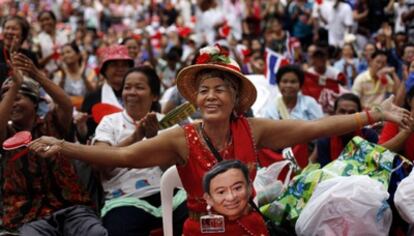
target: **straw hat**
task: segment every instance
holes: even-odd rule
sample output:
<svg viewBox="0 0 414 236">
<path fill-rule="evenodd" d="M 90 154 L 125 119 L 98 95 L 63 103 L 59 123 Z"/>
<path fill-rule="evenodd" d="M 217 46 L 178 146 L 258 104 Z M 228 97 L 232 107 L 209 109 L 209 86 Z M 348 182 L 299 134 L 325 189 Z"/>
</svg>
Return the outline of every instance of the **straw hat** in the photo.
<svg viewBox="0 0 414 236">
<path fill-rule="evenodd" d="M 200 54 L 197 58 L 195 64 L 184 68 L 179 73 L 177 77 L 177 86 L 179 91 L 183 97 L 196 106 L 196 99 L 198 87 L 196 75 L 200 71 L 205 69 L 218 70 L 226 72 L 231 74 L 238 78 L 239 87 L 238 96 L 239 100 L 235 108 L 238 113 L 242 113 L 248 110 L 252 106 L 255 101 L 257 96 L 257 92 L 252 82 L 243 75 L 237 62 L 228 56 L 228 51 L 221 47 L 221 46 L 217 44 L 214 46 L 210 46 L 200 49 Z"/>
</svg>

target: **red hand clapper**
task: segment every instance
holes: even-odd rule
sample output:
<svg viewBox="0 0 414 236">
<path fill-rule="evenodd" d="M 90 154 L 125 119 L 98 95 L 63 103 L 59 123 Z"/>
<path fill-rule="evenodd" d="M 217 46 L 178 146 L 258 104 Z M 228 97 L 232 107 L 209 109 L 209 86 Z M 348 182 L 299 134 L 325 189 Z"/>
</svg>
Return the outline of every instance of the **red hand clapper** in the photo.
<svg viewBox="0 0 414 236">
<path fill-rule="evenodd" d="M 21 147 L 25 146 L 31 142 L 32 138 L 31 133 L 27 131 L 20 131 L 22 132 L 17 132 L 16 134 L 3 142 L 3 149 L 6 150 L 12 150 L 17 149 Z"/>
<path fill-rule="evenodd" d="M 3 149 L 6 150 L 14 150 L 19 148 L 24 147 L 31 142 L 32 138 L 31 133 L 27 131 L 22 131 L 17 133 L 13 136 L 3 142 Z M 17 160 L 19 158 L 27 154 L 28 153 L 28 149 L 26 147 L 25 149 L 15 154 L 10 160 L 11 161 Z"/>
</svg>

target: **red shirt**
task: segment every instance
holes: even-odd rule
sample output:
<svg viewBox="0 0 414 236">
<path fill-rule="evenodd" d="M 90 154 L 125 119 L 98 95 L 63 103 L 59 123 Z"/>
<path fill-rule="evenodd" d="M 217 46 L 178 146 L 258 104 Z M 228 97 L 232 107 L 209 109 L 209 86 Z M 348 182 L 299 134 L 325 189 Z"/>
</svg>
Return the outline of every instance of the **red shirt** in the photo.
<svg viewBox="0 0 414 236">
<path fill-rule="evenodd" d="M 386 142 L 391 139 L 398 134 L 399 130 L 399 128 L 397 124 L 389 122 L 386 122 L 384 126 L 381 133 L 379 140 L 379 144 L 382 144 Z M 406 140 L 403 145 L 403 152 L 400 153 L 407 158 L 412 161 L 414 160 L 414 134 L 412 133 Z"/>
</svg>

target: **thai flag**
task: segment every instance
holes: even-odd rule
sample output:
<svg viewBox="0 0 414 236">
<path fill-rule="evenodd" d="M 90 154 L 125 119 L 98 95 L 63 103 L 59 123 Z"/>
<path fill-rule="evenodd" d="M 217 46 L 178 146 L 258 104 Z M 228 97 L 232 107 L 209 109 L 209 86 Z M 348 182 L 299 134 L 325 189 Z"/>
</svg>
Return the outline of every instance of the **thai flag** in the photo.
<svg viewBox="0 0 414 236">
<path fill-rule="evenodd" d="M 293 37 L 292 37 L 288 35 L 286 42 L 286 48 L 285 57 L 289 60 L 291 64 L 295 64 L 295 52 L 296 48 L 300 48 L 301 46 L 300 42 L 297 38 Z"/>
<path fill-rule="evenodd" d="M 272 50 L 268 48 L 266 48 L 265 53 L 266 62 L 265 73 L 266 78 L 271 85 L 275 85 L 276 83 L 276 74 L 279 68 L 282 66 L 289 64 L 289 61 L 285 57 L 280 54 L 275 52 Z"/>
</svg>

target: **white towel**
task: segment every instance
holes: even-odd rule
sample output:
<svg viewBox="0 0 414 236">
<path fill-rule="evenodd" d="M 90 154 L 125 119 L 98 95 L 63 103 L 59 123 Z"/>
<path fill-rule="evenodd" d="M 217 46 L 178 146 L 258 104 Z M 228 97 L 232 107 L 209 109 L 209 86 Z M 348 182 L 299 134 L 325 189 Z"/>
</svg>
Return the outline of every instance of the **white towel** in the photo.
<svg viewBox="0 0 414 236">
<path fill-rule="evenodd" d="M 103 103 L 107 103 L 115 106 L 122 109 L 124 108 L 116 96 L 111 86 L 105 81 L 102 88 L 102 94 L 101 102 Z"/>
</svg>

